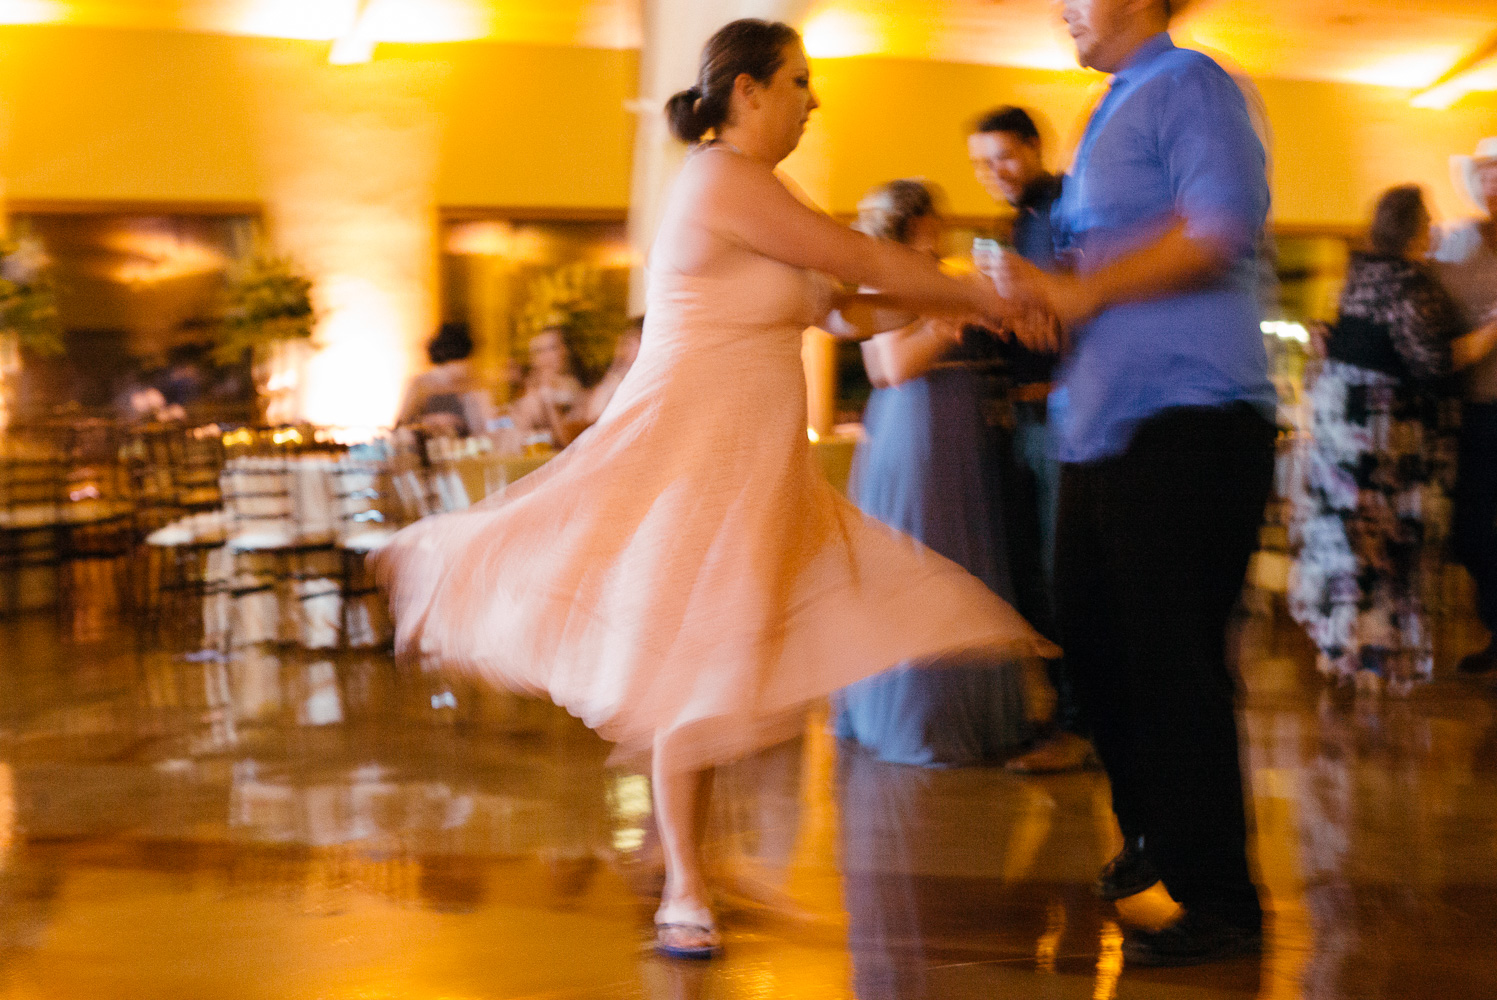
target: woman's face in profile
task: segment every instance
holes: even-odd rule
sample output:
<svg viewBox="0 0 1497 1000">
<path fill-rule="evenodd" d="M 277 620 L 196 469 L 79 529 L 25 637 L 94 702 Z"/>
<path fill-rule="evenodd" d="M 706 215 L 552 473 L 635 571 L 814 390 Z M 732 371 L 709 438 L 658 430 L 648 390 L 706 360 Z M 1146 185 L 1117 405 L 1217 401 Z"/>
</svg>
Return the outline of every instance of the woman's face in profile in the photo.
<svg viewBox="0 0 1497 1000">
<path fill-rule="evenodd" d="M 811 87 L 808 61 L 801 44 L 791 44 L 784 49 L 784 61 L 761 93 L 762 108 L 773 124 L 773 130 L 781 138 L 785 156 L 794 150 L 799 143 L 809 120 L 810 113 L 820 105 Z"/>
</svg>

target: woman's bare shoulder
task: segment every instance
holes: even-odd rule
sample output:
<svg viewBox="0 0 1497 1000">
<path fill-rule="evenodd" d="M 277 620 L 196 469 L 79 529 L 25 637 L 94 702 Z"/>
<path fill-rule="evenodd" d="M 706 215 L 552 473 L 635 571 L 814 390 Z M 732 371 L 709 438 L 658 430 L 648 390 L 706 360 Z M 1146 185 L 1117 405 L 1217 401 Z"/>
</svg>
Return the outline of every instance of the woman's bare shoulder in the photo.
<svg viewBox="0 0 1497 1000">
<path fill-rule="evenodd" d="M 766 191 L 788 192 L 770 168 L 741 154 L 723 147 L 703 146 L 691 153 L 681 171 L 679 183 L 691 195 L 731 200 L 747 196 L 762 195 Z"/>
</svg>

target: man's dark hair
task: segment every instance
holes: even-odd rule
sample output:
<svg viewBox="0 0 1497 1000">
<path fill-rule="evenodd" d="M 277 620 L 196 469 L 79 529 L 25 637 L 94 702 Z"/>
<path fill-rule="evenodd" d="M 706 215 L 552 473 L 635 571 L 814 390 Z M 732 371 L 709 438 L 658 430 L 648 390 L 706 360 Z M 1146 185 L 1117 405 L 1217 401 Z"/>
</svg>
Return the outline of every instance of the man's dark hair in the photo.
<svg viewBox="0 0 1497 1000">
<path fill-rule="evenodd" d="M 1035 123 L 1029 113 L 1022 108 L 1014 106 L 1003 106 L 988 112 L 980 118 L 972 129 L 972 133 L 990 133 L 997 132 L 1013 134 L 1023 141 L 1032 142 L 1039 142 L 1040 135 Z"/>
</svg>

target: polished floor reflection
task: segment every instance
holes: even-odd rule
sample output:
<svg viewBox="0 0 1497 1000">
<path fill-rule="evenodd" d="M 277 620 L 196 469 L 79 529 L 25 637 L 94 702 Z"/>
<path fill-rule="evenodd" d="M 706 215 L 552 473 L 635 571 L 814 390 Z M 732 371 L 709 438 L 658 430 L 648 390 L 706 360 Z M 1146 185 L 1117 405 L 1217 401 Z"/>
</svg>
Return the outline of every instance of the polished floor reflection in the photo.
<svg viewBox="0 0 1497 1000">
<path fill-rule="evenodd" d="M 1120 923 L 1168 920 L 1172 904 L 1159 889 L 1114 908 L 1092 896 L 1091 880 L 1114 846 L 1104 783 L 1096 772 L 1024 779 L 993 769 L 936 771 L 887 765 L 835 744 L 817 719 L 800 740 L 722 773 L 711 842 L 727 938 L 727 957 L 710 965 L 659 961 L 647 948 L 657 871 L 645 778 L 609 764 L 607 747 L 550 705 L 399 670 L 383 655 L 243 652 L 228 660 L 182 653 L 106 614 L 0 621 L 0 1000 L 83 998 L 774 998 L 1159 997 L 1384 998 L 1497 996 L 1497 727 L 1497 684 L 1450 675 L 1406 701 L 1325 691 L 1294 631 L 1266 611 L 1247 622 L 1242 638 L 1258 866 L 1270 913 L 1267 954 L 1212 967 L 1165 971 L 1124 968 Z M 1470 626 L 1446 622 L 1444 663 L 1475 641 Z"/>
</svg>

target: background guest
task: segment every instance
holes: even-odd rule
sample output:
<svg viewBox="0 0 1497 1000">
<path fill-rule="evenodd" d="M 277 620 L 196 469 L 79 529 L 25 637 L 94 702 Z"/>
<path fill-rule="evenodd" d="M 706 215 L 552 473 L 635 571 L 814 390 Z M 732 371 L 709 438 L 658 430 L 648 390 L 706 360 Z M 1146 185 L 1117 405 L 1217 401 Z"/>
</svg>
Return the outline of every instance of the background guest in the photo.
<svg viewBox="0 0 1497 1000">
<path fill-rule="evenodd" d="M 1497 633 L 1497 354 L 1491 350 L 1497 339 L 1497 189 L 1497 136 L 1480 141 L 1474 156 L 1454 156 L 1452 164 L 1458 187 L 1486 216 L 1454 227 L 1443 235 L 1434 256 L 1436 275 L 1457 302 L 1465 324 L 1474 334 L 1451 348 L 1456 361 L 1471 366 L 1465 382 L 1459 453 L 1459 469 L 1454 499 L 1453 540 L 1455 554 L 1476 582 L 1478 615 L 1490 632 Z M 1497 644 L 1490 642 L 1484 649 L 1461 660 L 1460 670 L 1479 674 L 1497 668 Z"/>
<path fill-rule="evenodd" d="M 1438 450 L 1440 381 L 1451 371 L 1451 343 L 1463 332 L 1457 307 L 1421 263 L 1430 245 L 1430 216 L 1417 185 L 1392 188 L 1378 201 L 1370 231 L 1370 252 L 1353 255 L 1340 303 L 1340 318 L 1326 339 L 1326 359 L 1311 391 L 1312 431 L 1305 454 L 1303 484 L 1295 500 L 1294 533 L 1300 544 L 1289 595 L 1291 613 L 1306 629 L 1319 651 L 1317 665 L 1324 675 L 1375 689 L 1384 681 L 1397 694 L 1432 675 L 1433 647 L 1423 599 L 1425 568 L 1433 559 L 1429 544 L 1445 535 L 1431 520 L 1441 508 L 1430 502 L 1429 490 L 1445 490 Z"/>
<path fill-rule="evenodd" d="M 641 341 L 644 318 L 634 317 L 619 335 L 615 347 L 613 357 L 608 369 L 599 380 L 588 392 L 582 418 L 586 426 L 590 426 L 599 419 L 637 357 Z"/>
<path fill-rule="evenodd" d="M 865 412 L 866 439 L 856 452 L 852 491 L 859 508 L 959 563 L 1007 600 L 1013 601 L 1002 524 L 993 518 L 995 470 L 988 468 L 987 428 L 981 410 L 981 382 L 969 356 L 960 350 L 960 323 L 950 319 L 917 318 L 904 328 L 875 336 L 863 344 L 865 364 L 874 389 Z M 954 661 L 938 666 L 906 664 L 851 686 L 838 695 L 838 736 L 859 741 L 887 762 L 927 765 L 962 765 L 1003 759 L 1028 735 L 1022 664 Z M 859 205 L 858 229 L 870 235 L 899 242 L 936 257 L 942 228 L 931 189 L 917 180 L 898 180 L 872 191 Z"/>
<path fill-rule="evenodd" d="M 511 415 L 516 427 L 524 436 L 544 438 L 557 448 L 566 447 L 587 425 L 579 418 L 587 400 L 583 382 L 584 367 L 572 340 L 572 333 L 567 327 L 559 325 L 544 329 L 529 341 L 529 368 L 524 383 L 525 391 L 512 408 Z"/>
<path fill-rule="evenodd" d="M 1003 505 L 1008 515 L 1011 562 L 1019 611 L 1043 632 L 1054 639 L 1054 543 L 1061 471 L 1051 449 L 1047 404 L 1057 353 L 1031 351 L 1015 340 L 997 341 L 997 348 L 1007 370 L 1013 419 L 1012 466 L 1004 480 Z M 1045 169 L 1041 136 L 1031 115 L 1020 107 L 1002 106 L 983 115 L 967 139 L 968 153 L 979 182 L 994 200 L 1008 203 L 1015 211 L 1011 241 L 1017 253 L 1047 272 L 1058 269 L 1050 220 L 1052 206 L 1061 193 L 1062 179 Z M 1054 727 L 1037 747 L 1007 762 L 1008 769 L 1022 773 L 1050 773 L 1083 767 L 1096 761 L 1063 658 L 1046 664 L 1056 700 Z"/>
<path fill-rule="evenodd" d="M 490 392 L 475 372 L 469 359 L 474 347 L 468 324 L 461 322 L 447 322 L 427 344 L 428 357 L 434 367 L 413 377 L 406 388 L 397 419 L 397 425 L 420 424 L 429 429 L 462 436 L 484 432 L 496 415 Z"/>
</svg>

